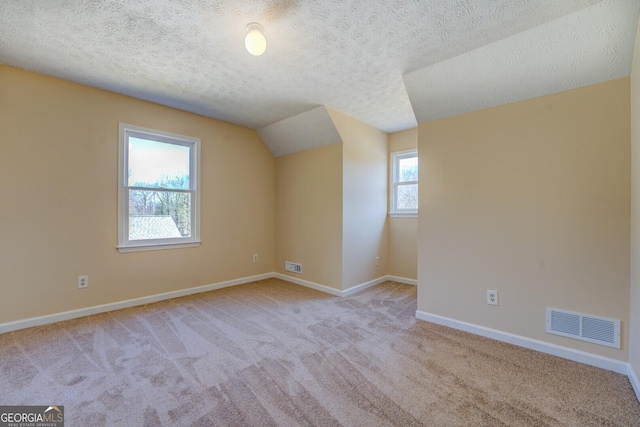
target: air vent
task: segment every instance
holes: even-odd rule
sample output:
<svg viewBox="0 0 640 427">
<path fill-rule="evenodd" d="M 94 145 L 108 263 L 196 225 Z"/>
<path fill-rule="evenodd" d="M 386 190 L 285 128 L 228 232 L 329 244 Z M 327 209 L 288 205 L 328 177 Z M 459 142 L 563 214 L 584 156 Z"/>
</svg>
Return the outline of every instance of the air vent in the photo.
<svg viewBox="0 0 640 427">
<path fill-rule="evenodd" d="M 286 261 L 288 262 L 285 262 L 285 270 L 288 271 L 296 273 L 302 273 L 302 265 L 297 263 L 290 262 Z"/>
<path fill-rule="evenodd" d="M 577 339 L 616 348 L 620 348 L 620 320 L 605 318 L 550 308 L 546 308 L 546 332 L 549 333 Z"/>
</svg>

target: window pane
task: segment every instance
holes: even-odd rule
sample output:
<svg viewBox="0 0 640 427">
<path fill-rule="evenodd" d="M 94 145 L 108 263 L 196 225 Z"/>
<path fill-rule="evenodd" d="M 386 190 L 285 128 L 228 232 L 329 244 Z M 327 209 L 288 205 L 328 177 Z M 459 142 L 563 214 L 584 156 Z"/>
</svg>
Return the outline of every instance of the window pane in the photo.
<svg viewBox="0 0 640 427">
<path fill-rule="evenodd" d="M 155 141 L 134 137 L 129 137 L 128 186 L 157 187 L 180 189 L 190 189 L 189 179 L 190 147 L 186 146 Z"/>
<path fill-rule="evenodd" d="M 418 157 L 411 157 L 399 159 L 398 170 L 398 182 L 413 181 L 418 181 Z"/>
<path fill-rule="evenodd" d="M 397 204 L 396 209 L 418 209 L 418 184 L 409 184 L 407 185 L 398 185 L 397 189 L 398 193 L 397 198 Z"/>
<path fill-rule="evenodd" d="M 129 190 L 129 240 L 137 240 L 158 239 L 191 237 L 191 193 L 168 191 Z"/>
</svg>

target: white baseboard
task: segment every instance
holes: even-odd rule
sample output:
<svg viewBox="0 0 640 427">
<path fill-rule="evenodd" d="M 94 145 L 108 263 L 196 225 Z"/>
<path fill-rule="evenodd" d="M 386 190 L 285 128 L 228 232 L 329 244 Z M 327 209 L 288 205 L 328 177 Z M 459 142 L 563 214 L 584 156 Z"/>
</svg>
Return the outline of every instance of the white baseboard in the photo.
<svg viewBox="0 0 640 427">
<path fill-rule="evenodd" d="M 179 297 L 220 289 L 275 277 L 287 281 L 340 297 L 347 296 L 388 280 L 401 281 L 394 279 L 389 279 L 388 275 L 352 287 L 342 291 L 312 282 L 300 279 L 279 273 L 270 272 L 264 274 L 241 278 L 217 283 L 158 294 L 111 303 L 57 313 L 2 323 L 0 323 L 0 334 L 17 330 L 63 321 L 125 308 L 143 305 Z"/>
<path fill-rule="evenodd" d="M 627 362 L 622 361 L 541 341 L 505 332 L 469 323 L 417 310 L 416 313 L 416 318 L 478 335 L 523 347 L 570 360 L 627 375 L 630 368 Z"/>
<path fill-rule="evenodd" d="M 285 274 L 279 273 L 273 273 L 273 277 L 290 282 L 310 288 L 323 292 L 336 296 L 342 296 L 342 291 L 323 285 L 312 282 L 294 277 Z"/>
<path fill-rule="evenodd" d="M 316 283 L 294 277 L 280 273 L 274 273 L 274 277 L 310 288 L 336 296 L 345 297 L 389 280 L 388 276 L 383 276 L 373 280 L 357 285 L 351 287 L 345 290 L 340 290 Z"/>
<path fill-rule="evenodd" d="M 379 284 L 384 282 L 388 280 L 388 276 L 382 276 L 382 277 L 354 286 L 342 291 L 340 296 L 348 296 L 365 289 Z"/>
<path fill-rule="evenodd" d="M 398 276 L 389 275 L 385 277 L 387 278 L 385 279 L 392 281 L 406 284 L 411 285 L 417 286 L 417 280 L 415 279 L 411 279 Z"/>
<path fill-rule="evenodd" d="M 160 301 L 194 294 L 252 282 L 266 279 L 274 277 L 272 272 L 259 275 L 226 281 L 213 284 L 190 288 L 122 301 L 68 311 L 42 316 L 18 320 L 0 324 L 0 333 L 4 333 L 36 326 L 58 322 L 106 312 L 115 310 L 148 304 Z"/>
<path fill-rule="evenodd" d="M 637 398 L 640 402 L 640 381 L 635 371 L 630 363 L 628 365 L 628 370 L 627 374 L 633 388 L 635 392 Z"/>
</svg>

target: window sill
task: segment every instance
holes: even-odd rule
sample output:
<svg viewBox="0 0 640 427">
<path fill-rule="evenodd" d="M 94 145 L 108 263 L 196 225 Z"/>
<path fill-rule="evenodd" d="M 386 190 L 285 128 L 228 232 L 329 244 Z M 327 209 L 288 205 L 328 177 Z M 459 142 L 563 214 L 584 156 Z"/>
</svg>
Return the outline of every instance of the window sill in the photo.
<svg viewBox="0 0 640 427">
<path fill-rule="evenodd" d="M 391 213 L 388 215 L 392 218 L 418 218 L 418 213 Z"/>
<path fill-rule="evenodd" d="M 154 244 L 152 245 L 126 246 L 121 246 L 117 247 L 118 251 L 121 253 L 135 252 L 160 250 L 173 249 L 193 247 L 197 247 L 201 245 L 201 241 L 194 241 L 196 242 L 180 243 Z"/>
</svg>

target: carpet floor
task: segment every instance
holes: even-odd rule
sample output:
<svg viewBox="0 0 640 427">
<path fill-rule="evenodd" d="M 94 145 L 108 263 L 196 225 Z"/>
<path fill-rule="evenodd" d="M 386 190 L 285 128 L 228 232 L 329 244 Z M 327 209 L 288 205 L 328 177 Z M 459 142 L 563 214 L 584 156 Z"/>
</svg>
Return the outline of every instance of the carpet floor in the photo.
<svg viewBox="0 0 640 427">
<path fill-rule="evenodd" d="M 339 298 L 276 279 L 268 280 L 0 335 L 0 405 L 64 405 L 66 426 L 547 426 L 640 426 L 640 405 L 626 376 L 499 342 L 415 319 L 416 287 L 388 281 L 348 297 Z"/>
</svg>

